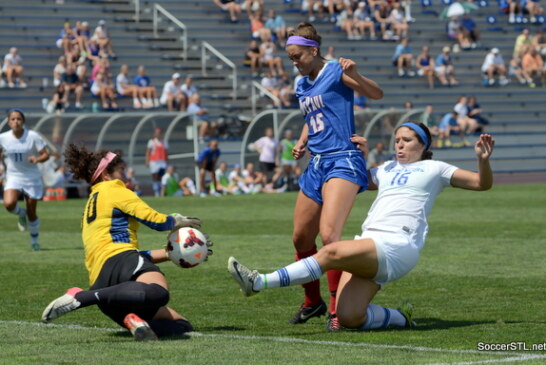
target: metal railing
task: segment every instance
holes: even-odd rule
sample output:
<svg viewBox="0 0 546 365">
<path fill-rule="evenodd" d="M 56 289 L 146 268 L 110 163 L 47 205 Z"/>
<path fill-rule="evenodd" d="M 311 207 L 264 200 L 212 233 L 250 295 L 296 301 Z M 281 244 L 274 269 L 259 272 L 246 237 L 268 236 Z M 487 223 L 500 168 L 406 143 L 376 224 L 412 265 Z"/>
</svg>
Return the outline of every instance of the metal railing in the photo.
<svg viewBox="0 0 546 365">
<path fill-rule="evenodd" d="M 140 21 L 140 0 L 133 0 L 134 8 L 135 8 L 134 21 L 138 24 Z"/>
<path fill-rule="evenodd" d="M 263 94 L 270 98 L 275 104 L 277 107 L 280 106 L 281 101 L 278 97 L 273 94 L 256 81 L 252 81 L 251 84 L 251 99 L 252 111 L 252 115 L 256 115 L 256 106 L 257 100 L 259 96 L 256 91 L 257 90 L 258 90 Z"/>
<path fill-rule="evenodd" d="M 219 51 L 212 46 L 212 45 L 205 41 L 202 41 L 201 54 L 202 75 L 205 76 L 207 75 L 206 65 L 207 67 L 207 49 L 211 53 L 218 58 L 229 67 L 232 69 L 232 85 L 233 93 L 232 97 L 235 101 L 237 97 L 237 68 L 235 64 Z"/>
<path fill-rule="evenodd" d="M 153 4 L 153 35 L 156 39 L 159 37 L 158 33 L 159 13 L 160 13 L 181 29 L 182 33 L 179 38 L 182 44 L 182 57 L 185 61 L 187 58 L 188 40 L 187 29 L 186 25 L 179 20 L 173 15 L 165 9 L 159 4 Z"/>
</svg>

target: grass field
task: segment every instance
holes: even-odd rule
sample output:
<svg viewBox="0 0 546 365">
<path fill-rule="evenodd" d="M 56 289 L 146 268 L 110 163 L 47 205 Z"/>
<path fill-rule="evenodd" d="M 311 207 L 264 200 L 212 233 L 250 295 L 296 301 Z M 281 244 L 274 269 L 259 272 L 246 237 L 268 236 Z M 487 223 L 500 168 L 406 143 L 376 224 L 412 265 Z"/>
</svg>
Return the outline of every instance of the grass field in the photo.
<svg viewBox="0 0 546 365">
<path fill-rule="evenodd" d="M 88 287 L 79 228 L 84 200 L 40 203 L 42 252 L 30 252 L 27 233 L 17 232 L 15 216 L 0 211 L 0 364 L 387 364 L 488 364 L 503 363 L 546 364 L 546 351 L 478 351 L 478 343 L 501 344 L 522 341 L 528 347 L 546 342 L 546 208 L 546 185 L 495 186 L 491 191 L 480 193 L 448 189 L 440 195 L 429 219 L 430 234 L 419 264 L 408 276 L 387 286 L 376 298 L 375 303 L 395 308 L 403 299 L 414 303 L 417 327 L 413 329 L 326 333 L 325 318 L 311 320 L 305 325 L 291 325 L 287 323 L 302 301 L 302 290 L 298 287 L 270 290 L 250 298 L 242 298 L 226 269 L 227 258 L 232 255 L 251 267 L 264 271 L 273 270 L 294 260 L 291 239 L 294 193 L 213 198 L 148 198 L 149 205 L 163 212 L 176 212 L 202 217 L 204 229 L 215 243 L 215 252 L 209 261 L 193 269 L 180 269 L 168 262 L 161 265 L 171 285 L 171 306 L 189 318 L 197 331 L 188 337 L 149 343 L 136 343 L 127 332 L 119 328 L 92 306 L 64 316 L 48 326 L 40 324 L 40 316 L 45 306 L 71 286 Z M 359 196 L 344 231 L 344 239 L 360 232 L 360 225 L 376 193 L 367 192 Z M 166 235 L 143 227 L 140 231 L 141 249 L 152 249 L 163 245 Z"/>
</svg>

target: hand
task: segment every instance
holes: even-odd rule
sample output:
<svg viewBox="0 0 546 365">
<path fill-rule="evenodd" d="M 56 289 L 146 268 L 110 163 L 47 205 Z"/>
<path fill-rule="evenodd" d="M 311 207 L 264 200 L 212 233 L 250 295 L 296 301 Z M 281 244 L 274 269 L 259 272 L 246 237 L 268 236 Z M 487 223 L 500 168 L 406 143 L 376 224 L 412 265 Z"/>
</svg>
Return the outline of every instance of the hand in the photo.
<svg viewBox="0 0 546 365">
<path fill-rule="evenodd" d="M 365 158 L 366 157 L 367 157 L 369 149 L 367 139 L 363 137 L 356 134 L 353 134 L 351 138 L 350 137 L 351 142 L 355 144 L 357 148 L 361 150 Z"/>
<path fill-rule="evenodd" d="M 28 161 L 31 163 L 36 164 L 37 162 L 37 157 L 35 156 L 30 156 L 29 158 L 28 156 Z"/>
<path fill-rule="evenodd" d="M 305 155 L 306 148 L 306 144 L 300 141 L 298 141 L 294 147 L 292 151 L 292 153 L 293 157 L 297 160 L 301 158 Z"/>
<path fill-rule="evenodd" d="M 179 228 L 186 227 L 191 227 L 196 229 L 200 229 L 201 225 L 201 221 L 199 218 L 193 217 L 189 217 L 176 213 L 172 213 L 171 216 L 173 216 L 175 220 L 175 225 L 173 229 L 174 230 L 181 229 Z"/>
<path fill-rule="evenodd" d="M 338 61 L 344 73 L 350 76 L 355 74 L 357 71 L 356 63 L 353 60 L 341 57 L 340 57 Z"/>
<path fill-rule="evenodd" d="M 491 135 L 487 134 L 481 134 L 480 139 L 476 142 L 474 147 L 476 155 L 477 155 L 478 159 L 483 160 L 488 160 L 491 155 L 493 151 L 495 142 Z"/>
</svg>

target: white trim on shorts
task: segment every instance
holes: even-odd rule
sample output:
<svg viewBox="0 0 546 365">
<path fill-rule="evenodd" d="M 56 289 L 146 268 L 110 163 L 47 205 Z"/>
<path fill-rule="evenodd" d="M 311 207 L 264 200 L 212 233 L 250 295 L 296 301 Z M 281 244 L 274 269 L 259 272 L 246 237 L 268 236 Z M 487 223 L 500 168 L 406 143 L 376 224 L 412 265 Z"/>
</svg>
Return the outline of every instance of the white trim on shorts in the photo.
<svg viewBox="0 0 546 365">
<path fill-rule="evenodd" d="M 154 174 L 154 173 L 158 173 L 160 169 L 165 169 L 166 171 L 167 166 L 167 162 L 162 160 L 158 160 L 160 161 L 150 161 L 149 164 L 149 168 L 151 173 Z"/>
</svg>

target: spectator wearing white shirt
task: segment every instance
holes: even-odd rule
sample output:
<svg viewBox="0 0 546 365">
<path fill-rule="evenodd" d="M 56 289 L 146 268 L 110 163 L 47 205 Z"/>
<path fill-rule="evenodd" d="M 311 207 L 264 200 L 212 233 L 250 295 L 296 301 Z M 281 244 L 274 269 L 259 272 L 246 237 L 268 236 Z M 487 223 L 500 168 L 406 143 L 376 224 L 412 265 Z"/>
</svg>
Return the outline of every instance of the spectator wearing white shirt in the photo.
<svg viewBox="0 0 546 365">
<path fill-rule="evenodd" d="M 168 111 L 176 111 L 174 110 L 185 111 L 186 107 L 187 100 L 185 95 L 182 91 L 180 85 L 180 73 L 174 73 L 171 78 L 171 80 L 167 81 L 164 85 L 161 97 L 160 98 L 160 103 L 167 106 Z"/>
<path fill-rule="evenodd" d="M 21 64 L 22 58 L 18 55 L 16 46 L 9 49 L 9 53 L 5 55 L 3 64 L 2 71 L 6 78 L 9 87 L 12 88 L 16 86 L 15 81 L 18 81 L 18 86 L 24 88 L 28 86 L 23 79 L 23 74 L 24 68 Z"/>
<path fill-rule="evenodd" d="M 464 134 L 471 134 L 475 132 L 478 128 L 478 124 L 476 120 L 468 116 L 469 109 L 467 105 L 467 97 L 463 95 L 458 98 L 457 103 L 453 108 L 457 115 L 457 123 L 461 129 Z M 464 141 L 465 145 L 469 145 L 467 141 Z"/>
<path fill-rule="evenodd" d="M 498 48 L 492 48 L 485 58 L 481 68 L 482 72 L 488 80 L 487 81 L 488 85 L 495 85 L 495 76 L 498 76 L 500 86 L 501 85 L 505 85 L 509 83 L 509 81 L 506 77 L 506 67 L 502 56 L 500 53 Z"/>
<path fill-rule="evenodd" d="M 217 127 L 216 123 L 210 123 L 209 120 L 208 110 L 201 105 L 201 99 L 199 93 L 195 93 L 190 97 L 187 112 L 194 115 L 197 121 L 199 121 L 199 137 L 201 140 L 207 137 L 212 137 Z"/>
<path fill-rule="evenodd" d="M 276 154 L 278 142 L 274 138 L 274 133 L 272 128 L 266 128 L 263 136 L 253 143 L 254 148 L 259 154 L 260 168 L 265 180 L 263 185 L 275 182 L 280 174 L 279 170 L 276 163 Z"/>
<path fill-rule="evenodd" d="M 128 73 L 128 66 L 124 64 L 120 68 L 120 72 L 116 78 L 116 89 L 117 93 L 123 96 L 129 96 L 133 98 L 133 106 L 135 109 L 139 109 L 143 106 L 139 98 L 139 88 L 137 85 L 133 85 L 129 84 Z M 148 104 L 146 107 L 150 107 Z"/>
<path fill-rule="evenodd" d="M 193 83 L 193 78 L 189 76 L 187 78 L 186 76 L 184 83 L 181 87 L 181 90 L 185 95 L 188 100 L 193 94 L 197 93 L 197 89 Z"/>
<path fill-rule="evenodd" d="M 93 36 L 96 40 L 101 49 L 105 49 L 110 57 L 115 58 L 116 56 L 112 48 L 112 41 L 109 33 L 107 29 L 105 20 L 99 20 L 98 25 L 95 29 Z"/>
</svg>

